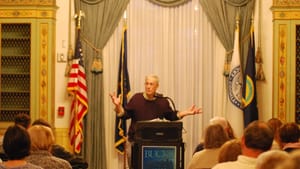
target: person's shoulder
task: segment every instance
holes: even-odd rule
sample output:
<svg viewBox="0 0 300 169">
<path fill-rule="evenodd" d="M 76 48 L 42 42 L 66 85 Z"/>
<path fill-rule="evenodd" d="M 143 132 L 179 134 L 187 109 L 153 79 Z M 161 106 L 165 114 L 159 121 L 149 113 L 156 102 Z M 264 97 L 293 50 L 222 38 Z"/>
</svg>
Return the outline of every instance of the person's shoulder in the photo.
<svg viewBox="0 0 300 169">
<path fill-rule="evenodd" d="M 41 167 L 28 162 L 24 167 L 20 168 L 21 169 L 44 169 Z"/>
<path fill-rule="evenodd" d="M 48 160 L 44 162 L 48 163 L 45 165 L 48 165 L 54 168 L 61 168 L 68 169 L 72 169 L 71 165 L 68 161 L 58 157 L 52 156 L 51 156 L 46 159 Z"/>
<path fill-rule="evenodd" d="M 234 168 L 235 164 L 233 164 L 237 162 L 235 161 L 227 161 L 229 162 L 224 162 L 216 164 L 212 169 L 235 169 L 235 166 Z"/>
</svg>

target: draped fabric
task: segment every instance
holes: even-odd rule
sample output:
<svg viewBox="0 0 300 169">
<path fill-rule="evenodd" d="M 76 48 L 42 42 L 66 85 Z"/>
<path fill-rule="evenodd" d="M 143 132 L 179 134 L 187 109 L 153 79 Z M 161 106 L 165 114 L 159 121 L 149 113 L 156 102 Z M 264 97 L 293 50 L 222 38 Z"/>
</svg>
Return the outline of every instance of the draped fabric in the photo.
<svg viewBox="0 0 300 169">
<path fill-rule="evenodd" d="M 131 0 L 126 10 L 127 14 L 128 52 L 128 69 L 130 77 L 130 85 L 132 93 L 140 92 L 144 90 L 144 81 L 145 75 L 151 74 L 155 74 L 159 76 L 160 84 L 158 91 L 164 95 L 172 98 L 178 110 L 184 110 L 188 108 L 193 104 L 204 109 L 202 114 L 183 118 L 183 140 L 185 144 L 185 166 L 190 161 L 194 150 L 196 146 L 201 140 L 203 128 L 207 125 L 209 120 L 214 114 L 219 116 L 223 112 L 222 99 L 223 62 L 218 57 L 225 54 L 224 48 L 218 40 L 198 0 L 191 0 L 182 5 L 170 8 L 163 7 L 152 3 L 147 0 Z M 103 51 L 104 55 L 103 60 L 104 91 L 105 121 L 107 148 L 106 156 L 108 161 L 107 169 L 119 169 L 123 168 L 122 160 L 114 148 L 114 134 L 115 116 L 114 107 L 109 96 L 110 93 L 116 90 L 116 80 L 118 76 L 117 70 L 119 62 L 120 43 L 122 35 L 122 22 L 118 27 L 108 42 Z"/>
<path fill-rule="evenodd" d="M 234 36 L 235 22 L 237 17 L 239 18 L 240 26 L 241 58 L 241 63 L 244 68 L 247 56 L 249 40 L 249 33 L 251 24 L 251 20 L 252 16 L 254 10 L 255 0 L 198 0 L 207 14 L 210 21 L 226 51 L 226 56 L 225 61 L 230 64 L 232 53 L 233 46 L 234 42 Z"/>
<path fill-rule="evenodd" d="M 235 118 L 230 116 L 229 108 L 231 103 L 227 100 L 228 94 L 228 80 L 229 70 L 231 62 L 233 51 L 234 41 L 235 23 L 238 18 L 240 31 L 239 35 L 240 47 L 240 53 L 241 69 L 242 73 L 244 69 L 248 51 L 248 46 L 250 38 L 249 34 L 251 25 L 251 21 L 252 15 L 254 11 L 255 0 L 199 0 L 203 10 L 205 11 L 219 39 L 223 45 L 226 51 L 224 69 L 223 87 L 225 87 L 221 90 L 223 98 L 222 97 L 223 102 L 222 106 L 224 109 L 223 116 L 228 118 L 229 121 L 235 122 Z M 236 136 L 240 136 L 241 132 L 238 132 Z"/>
<path fill-rule="evenodd" d="M 155 4 L 167 7 L 172 7 L 176 6 L 181 5 L 191 0 L 148 0 L 151 2 Z"/>
<path fill-rule="evenodd" d="M 81 29 L 82 38 L 86 41 L 82 42 L 86 72 L 88 91 L 88 98 L 91 98 L 89 102 L 89 111 L 85 119 L 84 127 L 85 135 L 85 139 L 83 153 L 89 164 L 89 168 L 107 168 L 106 158 L 105 154 L 106 150 L 105 133 L 103 95 L 103 74 L 92 73 L 91 71 L 95 58 L 102 60 L 102 50 L 117 26 L 128 4 L 129 0 L 75 0 L 75 12 L 82 10 L 85 15 L 82 19 Z"/>
</svg>

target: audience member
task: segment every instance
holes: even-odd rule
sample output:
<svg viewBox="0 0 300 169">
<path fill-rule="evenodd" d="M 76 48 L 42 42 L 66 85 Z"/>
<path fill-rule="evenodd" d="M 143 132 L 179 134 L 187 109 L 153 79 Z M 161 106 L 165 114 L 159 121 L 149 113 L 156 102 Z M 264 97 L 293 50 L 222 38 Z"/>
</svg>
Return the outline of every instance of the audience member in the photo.
<svg viewBox="0 0 300 169">
<path fill-rule="evenodd" d="M 31 119 L 29 115 L 24 113 L 20 113 L 15 116 L 14 121 L 15 124 L 23 126 L 26 129 L 28 129 L 29 125 L 30 127 Z M 4 161 L 8 160 L 8 158 L 5 154 L 3 148 L 3 137 L 1 137 L 0 140 L 0 158 Z"/>
<path fill-rule="evenodd" d="M 218 156 L 220 148 L 225 142 L 229 140 L 228 136 L 225 130 L 224 131 L 224 127 L 219 124 L 210 124 L 206 129 L 204 139 L 204 149 L 195 153 L 192 158 L 188 166 L 188 169 L 205 169 L 203 168 L 207 169 L 212 167 L 216 164 L 218 163 Z"/>
<path fill-rule="evenodd" d="M 282 163 L 278 164 L 278 166 L 273 169 L 300 169 L 300 150 L 295 150 L 289 153 L 290 154 L 290 158 Z"/>
<path fill-rule="evenodd" d="M 268 120 L 267 123 L 272 130 L 274 134 L 274 138 L 273 142 L 272 147 L 271 149 L 275 149 L 279 150 L 280 149 L 279 142 L 280 144 L 279 133 L 279 129 L 283 124 L 281 120 L 277 118 L 272 118 Z"/>
<path fill-rule="evenodd" d="M 227 120 L 223 117 L 216 116 L 213 118 L 209 120 L 210 124 L 220 124 L 225 130 L 226 131 L 229 138 L 230 139 L 234 139 L 236 138 L 233 130 L 228 120 Z M 194 154 L 199 151 L 204 149 L 204 144 L 202 140 L 197 146 L 194 151 L 193 154 Z"/>
<path fill-rule="evenodd" d="M 236 139 L 233 139 L 226 142 L 221 146 L 218 158 L 218 162 L 221 163 L 221 162 L 236 161 L 238 156 L 242 154 L 241 147 L 241 145 L 240 140 Z"/>
<path fill-rule="evenodd" d="M 266 123 L 258 121 L 253 121 L 255 122 L 252 122 L 245 128 L 241 141 L 242 154 L 238 156 L 238 157 L 237 161 L 232 161 L 220 163 L 214 166 L 213 169 L 255 169 L 256 162 L 256 158 L 262 153 L 269 150 L 271 148 L 274 136 L 272 131 Z"/>
<path fill-rule="evenodd" d="M 290 152 L 296 149 L 300 149 L 300 141 L 299 143 L 300 131 L 299 127 L 295 122 L 291 122 L 283 125 L 279 128 L 279 132 L 280 144 L 281 149 L 285 151 Z"/>
<path fill-rule="evenodd" d="M 258 156 L 256 164 L 256 168 L 254 169 L 275 169 L 279 164 L 283 163 L 288 160 L 290 156 L 289 155 L 287 152 L 280 150 L 271 150 L 262 153 Z"/>
<path fill-rule="evenodd" d="M 0 169 L 42 169 L 41 167 L 37 166 L 25 161 L 25 157 L 29 155 L 30 153 L 30 146 L 31 144 L 29 135 L 25 128 L 19 125 L 15 125 L 8 127 L 4 135 L 3 146 L 6 156 L 7 154 L 8 160 L 2 163 L 0 163 Z"/>
<path fill-rule="evenodd" d="M 16 115 L 14 121 L 14 123 L 22 126 L 26 129 L 27 129 L 29 128 L 31 123 L 31 119 L 29 115 L 24 113 L 19 113 L 21 114 Z"/>
<path fill-rule="evenodd" d="M 52 155 L 56 156 L 56 157 L 64 159 L 68 161 L 71 165 L 73 169 L 87 169 L 88 167 L 88 163 L 83 159 L 66 150 L 64 147 L 58 144 L 53 144 L 51 148 L 51 151 Z M 42 125 L 51 128 L 53 131 L 53 129 L 50 123 L 49 123 L 45 120 L 40 118 L 40 119 L 35 120 L 32 124 L 32 126 L 38 125 Z"/>
<path fill-rule="evenodd" d="M 54 143 L 54 136 L 51 129 L 48 127 L 40 125 L 34 125 L 28 129 L 31 141 L 31 153 L 26 159 L 26 161 L 30 162 L 36 165 L 41 166 L 45 169 L 72 169 L 72 168 L 69 162 L 63 159 L 55 157 L 50 153 L 51 147 Z"/>
</svg>

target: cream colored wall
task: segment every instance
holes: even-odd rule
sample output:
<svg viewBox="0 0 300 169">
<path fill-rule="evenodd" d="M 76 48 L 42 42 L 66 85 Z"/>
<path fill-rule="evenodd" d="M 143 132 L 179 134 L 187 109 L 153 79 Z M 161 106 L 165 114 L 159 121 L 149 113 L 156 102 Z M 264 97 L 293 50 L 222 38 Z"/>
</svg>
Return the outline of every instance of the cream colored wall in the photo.
<svg viewBox="0 0 300 169">
<path fill-rule="evenodd" d="M 56 0 L 58 8 L 57 12 L 56 31 L 56 52 L 55 75 L 56 79 L 55 88 L 55 120 L 54 124 L 55 128 L 56 142 L 60 144 L 69 149 L 68 129 L 69 125 L 70 111 L 70 105 L 71 99 L 68 95 L 66 88 L 67 82 L 68 77 L 65 77 L 65 73 L 67 62 L 65 62 L 67 59 L 67 55 L 69 44 L 68 40 L 69 36 L 69 2 L 72 1 L 62 0 Z M 64 116 L 58 116 L 57 110 L 60 106 L 64 107 Z M 59 61 L 58 56 L 59 58 L 62 54 L 64 62 Z"/>
<path fill-rule="evenodd" d="M 267 120 L 272 117 L 272 98 L 273 68 L 273 46 L 273 32 L 272 13 L 270 9 L 272 5 L 272 1 L 268 1 L 258 0 L 256 3 L 255 21 L 256 23 L 255 29 L 256 35 L 256 47 L 258 43 L 258 23 L 257 25 L 258 17 L 258 4 L 260 3 L 262 4 L 261 13 L 261 33 L 260 31 L 261 37 L 261 44 L 263 64 L 263 68 L 265 75 L 266 79 L 264 82 L 260 81 L 257 82 L 257 98 L 259 113 L 259 119 L 262 120 Z"/>
</svg>

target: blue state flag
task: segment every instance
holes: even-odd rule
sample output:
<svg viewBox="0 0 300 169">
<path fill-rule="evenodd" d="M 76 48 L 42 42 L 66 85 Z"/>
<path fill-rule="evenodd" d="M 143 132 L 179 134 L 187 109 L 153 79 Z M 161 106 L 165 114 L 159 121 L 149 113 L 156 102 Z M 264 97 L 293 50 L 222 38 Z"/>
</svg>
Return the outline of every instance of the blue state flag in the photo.
<svg viewBox="0 0 300 169">
<path fill-rule="evenodd" d="M 250 34 L 251 39 L 249 45 L 249 49 L 245 71 L 243 93 L 243 97 L 244 117 L 244 125 L 245 127 L 250 123 L 253 121 L 258 120 L 258 112 L 256 96 L 256 78 L 255 57 L 255 49 L 254 32 L 253 25 L 252 25 Z"/>
<path fill-rule="evenodd" d="M 129 98 L 130 92 L 130 84 L 127 65 L 127 28 L 128 27 L 124 26 L 123 31 L 121 47 L 120 56 L 119 66 L 118 75 L 118 79 L 117 96 L 121 96 L 121 103 L 123 107 L 126 105 Z M 126 121 L 125 117 L 120 117 L 116 116 L 115 127 L 115 147 L 116 149 L 119 153 L 124 154 L 127 134 L 127 128 Z"/>
</svg>

